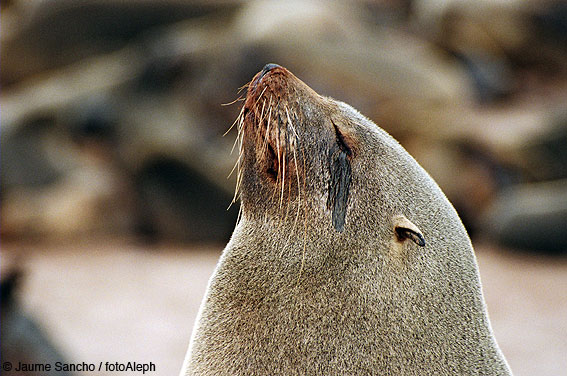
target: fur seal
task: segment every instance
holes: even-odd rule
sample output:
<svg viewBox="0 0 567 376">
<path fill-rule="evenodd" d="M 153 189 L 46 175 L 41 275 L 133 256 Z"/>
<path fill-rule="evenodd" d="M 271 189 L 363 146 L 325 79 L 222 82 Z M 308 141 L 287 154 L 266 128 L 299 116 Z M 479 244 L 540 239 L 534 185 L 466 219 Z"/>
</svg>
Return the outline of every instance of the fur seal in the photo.
<svg viewBox="0 0 567 376">
<path fill-rule="evenodd" d="M 483 375 L 511 375 L 510 370 L 494 338 L 488 318 L 472 245 L 459 217 L 436 183 L 392 137 L 347 104 L 321 96 L 280 65 L 268 64 L 249 83 L 243 108 L 236 122 L 239 132 L 240 149 L 237 190 L 240 196 L 242 215 L 209 283 L 195 326 L 181 375 Z"/>
</svg>

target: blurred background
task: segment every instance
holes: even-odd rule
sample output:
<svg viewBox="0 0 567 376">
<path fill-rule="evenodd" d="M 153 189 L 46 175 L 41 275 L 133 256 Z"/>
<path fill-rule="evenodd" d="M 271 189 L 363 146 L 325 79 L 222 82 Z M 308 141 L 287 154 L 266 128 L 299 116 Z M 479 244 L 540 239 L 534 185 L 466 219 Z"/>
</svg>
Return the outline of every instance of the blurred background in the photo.
<svg viewBox="0 0 567 376">
<path fill-rule="evenodd" d="M 556 0 L 362 0 L 358 1 L 114 0 L 1 0 L 0 98 L 1 128 L 1 347 L 2 361 L 40 363 L 154 362 L 157 375 L 173 375 L 179 372 L 206 282 L 234 226 L 239 205 L 229 208 L 236 182 L 228 176 L 237 157 L 230 152 L 236 134 L 223 135 L 240 110 L 239 91 L 267 62 L 282 64 L 318 92 L 349 103 L 397 138 L 437 181 L 458 210 L 473 240 L 495 335 L 515 375 L 564 375 L 567 367 L 567 2 Z M 2 375 L 38 375 L 43 373 L 3 371 Z"/>
</svg>

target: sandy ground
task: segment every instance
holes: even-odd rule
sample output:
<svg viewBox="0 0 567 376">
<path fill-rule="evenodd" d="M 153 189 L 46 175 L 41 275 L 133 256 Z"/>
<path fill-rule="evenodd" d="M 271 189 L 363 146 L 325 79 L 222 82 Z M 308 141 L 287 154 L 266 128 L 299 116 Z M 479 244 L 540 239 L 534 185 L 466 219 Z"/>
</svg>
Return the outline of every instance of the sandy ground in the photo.
<svg viewBox="0 0 567 376">
<path fill-rule="evenodd" d="M 176 375 L 180 369 L 200 302 L 208 279 L 222 250 L 222 245 L 194 246 L 163 246 L 149 247 L 121 241 L 109 242 L 94 241 L 63 245 L 40 245 L 2 244 L 2 262 L 5 267 L 16 254 L 22 255 L 27 273 L 20 297 L 28 313 L 34 317 L 71 361 L 95 363 L 101 362 L 154 362 L 157 370 L 150 375 Z M 516 376 L 539 375 L 565 375 L 567 368 L 567 259 L 545 258 L 498 250 L 488 245 L 476 244 L 476 250 L 487 303 L 496 336 Z M 140 374 L 135 372 L 119 373 L 96 373 L 97 375 Z"/>
</svg>

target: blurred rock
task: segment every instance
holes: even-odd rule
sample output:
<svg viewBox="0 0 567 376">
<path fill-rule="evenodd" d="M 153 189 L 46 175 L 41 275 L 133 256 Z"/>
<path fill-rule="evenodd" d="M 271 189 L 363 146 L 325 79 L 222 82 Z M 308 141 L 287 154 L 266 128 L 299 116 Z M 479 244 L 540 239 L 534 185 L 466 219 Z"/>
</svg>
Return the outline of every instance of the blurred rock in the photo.
<svg viewBox="0 0 567 376">
<path fill-rule="evenodd" d="M 478 227 L 478 219 L 501 190 L 522 180 L 541 180 L 564 177 L 563 173 L 544 172 L 540 162 L 558 172 L 563 165 L 562 133 L 549 124 L 550 102 L 561 103 L 565 78 L 549 80 L 552 90 L 544 89 L 538 66 L 520 58 L 524 50 L 531 54 L 538 47 L 533 15 L 546 19 L 552 16 L 547 7 L 513 1 L 504 3 L 447 1 L 384 2 L 264 1 L 216 1 L 206 6 L 198 2 L 136 0 L 127 4 L 112 0 L 90 0 L 78 6 L 67 0 L 56 0 L 52 8 L 14 1 L 2 19 L 23 21 L 14 31 L 3 35 L 2 53 L 19 50 L 10 42 L 21 41 L 34 57 L 27 61 L 14 52 L 7 63 L 10 83 L 1 93 L 2 150 L 7 152 L 2 161 L 2 233 L 73 234 L 112 228 L 139 233 L 149 240 L 158 238 L 205 240 L 229 236 L 236 214 L 225 212 L 234 190 L 234 177 L 227 179 L 237 157 L 230 154 L 235 136 L 221 137 L 239 113 L 239 89 L 268 62 L 281 63 L 319 92 L 348 102 L 400 140 L 434 177 L 456 205 L 471 232 Z M 71 16 L 85 21 L 85 28 L 64 29 L 73 34 L 47 55 L 41 51 L 61 39 L 61 30 L 48 29 Z M 45 46 L 34 45 L 38 30 L 46 31 Z M 80 214 L 65 208 L 84 207 Z M 74 222 L 57 216 L 77 216 Z M 212 200 L 209 207 L 202 206 L 203 199 Z M 139 16 L 131 25 L 124 20 Z M 560 11 L 554 24 L 561 24 Z"/>
<path fill-rule="evenodd" d="M 118 29 L 87 32 L 95 22 L 59 47 L 63 50 L 91 44 L 95 40 L 120 39 L 127 34 L 128 45 L 121 49 L 90 51 L 98 56 L 86 59 L 79 54 L 73 65 L 54 62 L 43 79 L 15 84 L 2 94 L 3 139 L 9 144 L 31 115 L 47 112 L 55 115 L 47 134 L 63 132 L 78 145 L 68 145 L 70 161 L 55 163 L 60 173 L 59 181 L 46 189 L 6 190 L 3 233 L 60 236 L 101 231 L 105 228 L 122 228 L 125 217 L 132 229 L 145 236 L 196 240 L 227 239 L 233 227 L 237 212 L 227 213 L 235 181 L 226 179 L 237 157 L 230 154 L 232 139 L 220 137 L 236 117 L 239 105 L 220 106 L 234 100 L 237 88 L 244 84 L 268 61 L 277 61 L 329 94 L 352 99 L 365 113 L 374 114 L 383 98 L 400 103 L 450 103 L 466 97 L 461 75 L 436 54 L 434 47 L 385 27 L 375 34 L 362 20 L 361 8 L 316 1 L 281 3 L 255 1 L 245 4 L 237 11 L 212 13 L 205 17 L 196 17 L 170 27 L 139 32 L 146 27 L 131 25 L 131 33 Z M 60 0 L 48 13 L 37 7 L 39 25 L 22 30 L 23 35 L 35 35 L 35 30 L 72 14 L 83 17 L 87 9 L 103 9 L 97 17 L 105 15 L 116 6 L 122 10 L 114 21 L 119 26 L 123 15 L 147 11 L 111 3 L 108 9 L 95 0 L 75 8 Z M 50 143 L 48 153 L 62 156 Z M 159 11 L 151 25 L 162 22 Z M 98 162 L 90 166 L 84 164 L 91 158 Z M 176 2 L 163 2 L 159 6 L 167 7 Z M 16 170 L 32 170 L 21 164 Z M 109 213 L 129 211 L 112 217 Z"/>
<path fill-rule="evenodd" d="M 10 135 L 3 131 L 0 140 L 2 155 L 0 159 L 0 167 L 2 178 L 0 181 L 1 192 L 3 193 L 15 187 L 31 187 L 44 186 L 54 182 L 60 177 L 61 173 L 48 159 L 45 147 L 46 139 L 50 130 L 54 125 L 54 119 L 47 114 L 43 115 L 38 114 L 37 116 L 26 121 L 26 124 L 18 129 Z"/>
<path fill-rule="evenodd" d="M 457 103 L 470 97 L 464 72 L 455 64 L 445 59 L 443 53 L 431 44 L 401 30 L 369 24 L 363 21 L 362 9 L 342 3 L 333 3 L 332 7 L 328 3 L 315 1 L 303 2 L 299 1 L 282 3 L 264 2 L 251 2 L 236 19 L 235 29 L 242 34 L 244 40 L 271 47 L 273 55 L 306 80 L 328 88 L 325 92 L 332 96 L 337 94 L 355 99 L 353 105 L 366 113 L 365 108 L 378 104 L 380 100 L 393 98 L 430 103 Z M 276 18 L 265 16 L 274 12 L 283 16 Z"/>
<path fill-rule="evenodd" d="M 484 230 L 504 246 L 547 253 L 567 254 L 567 179 L 550 182 L 520 185 L 507 190 L 497 197 L 496 201 L 484 220 Z"/>
<path fill-rule="evenodd" d="M 563 107 L 561 110 L 552 112 L 546 122 L 545 131 L 527 141 L 520 150 L 522 154 L 525 168 L 535 180 L 540 181 L 563 179 L 567 178 L 567 112 Z"/>
<path fill-rule="evenodd" d="M 503 99 L 525 95 L 524 90 L 548 84 L 552 80 L 565 76 L 567 72 L 567 59 L 565 39 L 565 26 L 567 22 L 564 1 L 558 0 L 540 1 L 536 0 L 522 1 L 480 1 L 470 2 L 457 0 L 429 1 L 416 0 L 413 6 L 413 27 L 462 62 L 477 90 L 477 97 L 481 103 L 490 103 Z"/>
<path fill-rule="evenodd" d="M 521 11 L 521 7 L 513 2 L 489 2 L 483 1 L 473 2 L 451 1 L 417 1 L 415 7 L 415 19 L 418 29 L 427 33 L 432 39 L 456 58 L 468 72 L 470 80 L 474 83 L 477 99 L 482 103 L 490 103 L 508 96 L 517 89 L 511 59 L 511 55 L 525 44 L 528 38 L 528 21 Z"/>
<path fill-rule="evenodd" d="M 5 376 L 44 376 L 46 372 L 24 371 L 16 371 L 14 367 L 20 362 L 28 364 L 49 364 L 54 368 L 56 362 L 69 363 L 41 328 L 22 308 L 18 302 L 17 295 L 17 290 L 22 278 L 22 272 L 16 269 L 2 273 L 2 278 L 0 286 L 1 300 L 1 315 L 0 322 L 2 337 L 0 344 L 0 356 L 3 362 L 10 362 L 15 366 L 10 370 L 2 369 L 1 374 Z M 61 376 L 69 376 L 73 373 L 65 371 L 56 371 L 52 369 L 47 374 Z"/>
<path fill-rule="evenodd" d="M 565 49 L 567 44 L 567 4 L 563 1 L 555 0 L 542 5 L 536 9 L 533 15 L 533 21 L 535 24 L 538 32 L 542 34 L 542 38 L 549 40 L 557 44 L 558 47 Z"/>
<path fill-rule="evenodd" d="M 548 0 L 550 1 L 535 2 L 529 14 L 530 24 L 533 33 L 531 39 L 531 49 L 528 50 L 528 56 L 536 62 L 544 66 L 547 70 L 564 74 L 567 72 L 567 4 L 561 0 Z"/>
<path fill-rule="evenodd" d="M 137 193 L 141 204 L 137 206 L 136 233 L 146 240 L 165 239 L 187 241 L 217 241 L 229 238 L 235 225 L 239 209 L 237 204 L 228 211 L 228 206 L 232 199 L 231 195 L 221 189 L 178 160 L 164 158 L 151 159 L 135 176 Z"/>
<path fill-rule="evenodd" d="M 144 0 L 123 1 L 101 0 L 85 0 L 78 2 L 71 0 L 51 0 L 47 1 L 18 1 L 10 7 L 13 13 L 17 13 L 18 22 L 9 24 L 14 28 L 4 36 L 5 27 L 2 28 L 2 69 L 0 81 L 4 87 L 43 71 L 59 68 L 96 55 L 109 53 L 123 47 L 132 40 L 138 38 L 149 30 L 184 20 L 232 8 L 237 1 L 203 1 L 165 0 L 154 1 Z"/>
<path fill-rule="evenodd" d="M 40 187 L 24 187 L 17 189 L 11 189 L 3 194 L 3 204 L 1 221 L 2 233 L 3 238 L 39 238 L 46 240 L 73 238 L 104 233 L 120 233 L 120 228 L 124 229 L 124 225 L 120 226 L 121 209 L 116 184 L 111 172 L 101 166 L 84 164 L 79 167 L 65 172 L 65 175 L 52 184 Z"/>
</svg>

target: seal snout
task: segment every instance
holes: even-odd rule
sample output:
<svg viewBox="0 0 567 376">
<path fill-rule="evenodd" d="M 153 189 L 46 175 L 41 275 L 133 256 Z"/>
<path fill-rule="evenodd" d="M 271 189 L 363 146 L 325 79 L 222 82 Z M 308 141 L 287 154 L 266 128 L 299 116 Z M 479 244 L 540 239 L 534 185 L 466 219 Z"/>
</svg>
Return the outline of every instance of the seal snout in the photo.
<svg viewBox="0 0 567 376">
<path fill-rule="evenodd" d="M 263 68 L 260 75 L 260 79 L 266 74 L 272 70 L 276 68 L 281 68 L 281 66 L 277 64 L 273 63 L 268 63 L 270 64 L 266 64 Z"/>
<path fill-rule="evenodd" d="M 259 84 L 263 77 L 275 69 L 278 68 L 282 69 L 283 68 L 279 65 L 274 63 L 267 63 L 259 73 L 252 83 L 252 87 L 255 88 Z"/>
</svg>

